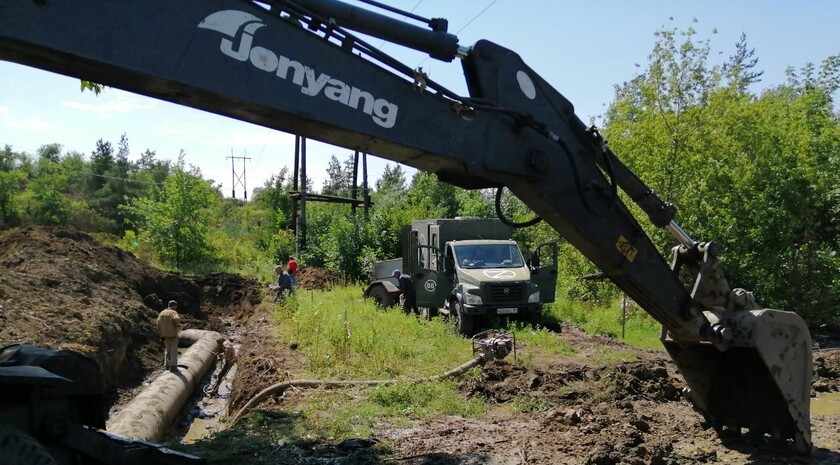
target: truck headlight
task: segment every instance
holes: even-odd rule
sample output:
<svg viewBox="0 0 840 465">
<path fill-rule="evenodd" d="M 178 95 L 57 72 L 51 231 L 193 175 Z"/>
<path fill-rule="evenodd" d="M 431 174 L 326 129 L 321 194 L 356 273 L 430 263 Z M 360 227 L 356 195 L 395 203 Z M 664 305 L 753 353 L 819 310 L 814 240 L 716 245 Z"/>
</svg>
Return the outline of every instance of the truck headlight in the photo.
<svg viewBox="0 0 840 465">
<path fill-rule="evenodd" d="M 463 293 L 464 299 L 464 303 L 470 305 L 482 305 L 483 301 L 481 297 L 480 296 L 468 293 Z"/>
<path fill-rule="evenodd" d="M 528 303 L 539 303 L 540 301 L 540 292 L 538 291 L 529 295 L 528 299 Z"/>
</svg>

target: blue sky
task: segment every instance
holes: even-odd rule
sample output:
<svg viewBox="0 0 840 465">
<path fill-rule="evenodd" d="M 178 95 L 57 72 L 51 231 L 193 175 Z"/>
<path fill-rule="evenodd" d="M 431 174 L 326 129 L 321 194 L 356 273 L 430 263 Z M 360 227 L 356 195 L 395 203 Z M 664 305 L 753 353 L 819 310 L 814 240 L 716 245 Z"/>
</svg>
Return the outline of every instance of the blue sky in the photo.
<svg viewBox="0 0 840 465">
<path fill-rule="evenodd" d="M 633 77 L 645 64 L 655 39 L 654 32 L 662 28 L 697 29 L 696 39 L 710 39 L 715 63 L 724 62 L 734 51 L 734 45 L 743 32 L 759 60 L 758 69 L 765 72 L 758 90 L 783 83 L 785 69 L 811 63 L 817 64 L 830 55 L 840 54 L 840 2 L 821 0 L 804 2 L 762 1 L 620 1 L 616 0 L 583 2 L 539 0 L 383 0 L 392 5 L 425 17 L 444 17 L 449 20 L 450 32 L 457 33 L 462 45 L 470 45 L 480 39 L 487 39 L 512 49 L 575 105 L 578 116 L 586 122 L 603 112 L 613 97 L 614 86 Z M 122 133 L 127 135 L 133 159 L 148 148 L 156 151 L 159 158 L 174 160 L 183 149 L 188 163 L 199 167 L 204 175 L 221 185 L 223 193 L 229 197 L 233 186 L 230 155 L 251 158 L 244 165 L 248 191 L 260 186 L 270 176 L 293 163 L 294 137 L 286 134 L 239 121 L 110 88 L 101 95 L 80 92 L 78 79 L 61 76 L 0 60 L 0 143 L 33 154 L 41 144 L 60 143 L 66 151 L 77 151 L 89 155 L 98 139 L 108 140 L 116 147 Z M 433 79 L 460 93 L 466 93 L 459 62 L 440 62 L 387 43 L 381 49 L 413 67 L 422 66 Z M 311 141 L 308 147 L 308 171 L 318 189 L 322 186 L 327 163 L 333 154 L 344 160 L 351 151 Z M 387 161 L 370 158 L 371 182 L 380 175 Z M 242 176 L 243 161 L 236 161 L 236 172 Z M 239 184 L 236 197 L 243 197 Z"/>
</svg>

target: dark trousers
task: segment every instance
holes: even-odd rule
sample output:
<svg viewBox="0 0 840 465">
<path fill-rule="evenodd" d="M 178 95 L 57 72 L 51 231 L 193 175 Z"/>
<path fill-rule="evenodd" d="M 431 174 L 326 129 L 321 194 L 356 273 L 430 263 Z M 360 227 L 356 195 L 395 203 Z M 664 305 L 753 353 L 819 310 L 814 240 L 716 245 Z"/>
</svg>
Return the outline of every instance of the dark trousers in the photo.
<svg viewBox="0 0 840 465">
<path fill-rule="evenodd" d="M 406 295 L 403 301 L 403 312 L 407 315 L 413 312 L 416 314 L 419 314 L 419 310 L 416 303 L 416 295 Z"/>
<path fill-rule="evenodd" d="M 293 293 L 293 289 L 290 287 L 286 287 L 282 288 L 278 288 L 275 296 L 273 300 L 273 302 L 283 301 L 286 295 L 287 294 L 291 295 Z"/>
</svg>

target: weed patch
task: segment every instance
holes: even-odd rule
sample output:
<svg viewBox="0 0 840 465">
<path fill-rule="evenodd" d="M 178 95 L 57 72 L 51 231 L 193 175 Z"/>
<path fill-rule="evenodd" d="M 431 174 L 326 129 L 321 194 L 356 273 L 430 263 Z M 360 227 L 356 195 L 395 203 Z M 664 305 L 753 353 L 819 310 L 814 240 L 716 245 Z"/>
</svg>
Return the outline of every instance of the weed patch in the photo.
<svg viewBox="0 0 840 465">
<path fill-rule="evenodd" d="M 559 300 L 547 307 L 547 317 L 559 321 L 578 325 L 589 334 L 596 334 L 609 336 L 617 338 L 634 347 L 663 349 L 659 340 L 660 330 L 660 324 L 635 304 L 628 304 L 626 321 L 624 327 L 624 336 L 622 340 L 622 313 L 619 301 L 612 305 L 605 305 L 565 300 Z"/>
</svg>

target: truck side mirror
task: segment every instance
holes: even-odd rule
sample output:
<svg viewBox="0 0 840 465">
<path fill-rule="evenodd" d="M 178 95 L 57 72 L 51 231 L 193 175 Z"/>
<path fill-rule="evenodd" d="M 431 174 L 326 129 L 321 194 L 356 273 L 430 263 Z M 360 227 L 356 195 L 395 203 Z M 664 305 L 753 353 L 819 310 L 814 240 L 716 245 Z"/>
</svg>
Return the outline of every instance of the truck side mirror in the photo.
<svg viewBox="0 0 840 465">
<path fill-rule="evenodd" d="M 540 256 L 538 251 L 534 251 L 530 259 L 530 268 L 534 271 L 538 270 L 540 266 Z"/>
</svg>

